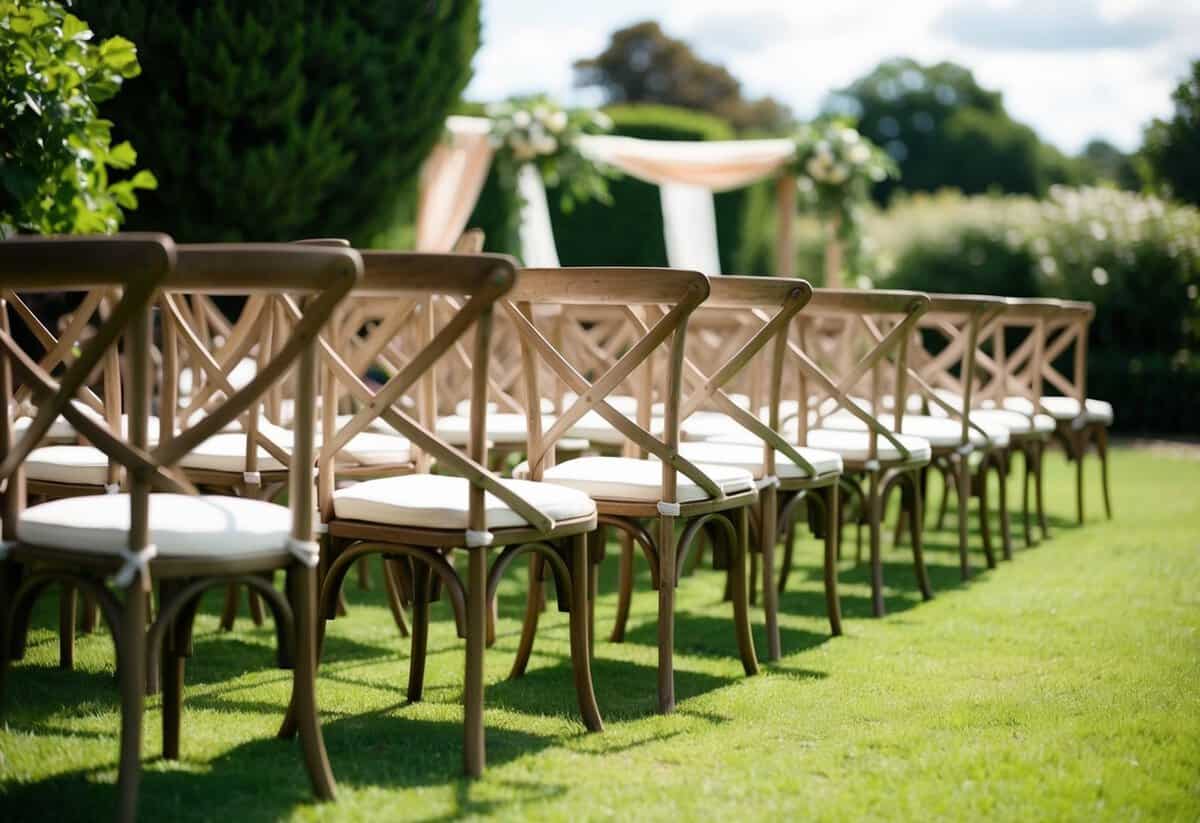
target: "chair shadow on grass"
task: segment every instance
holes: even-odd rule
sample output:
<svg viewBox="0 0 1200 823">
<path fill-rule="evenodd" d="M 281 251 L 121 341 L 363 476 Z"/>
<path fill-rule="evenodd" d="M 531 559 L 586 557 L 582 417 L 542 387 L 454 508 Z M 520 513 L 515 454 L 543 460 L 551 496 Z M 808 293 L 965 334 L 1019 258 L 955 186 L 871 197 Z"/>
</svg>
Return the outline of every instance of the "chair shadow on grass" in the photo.
<svg viewBox="0 0 1200 823">
<path fill-rule="evenodd" d="M 462 775 L 462 728 L 460 723 L 417 719 L 390 711 L 355 715 L 323 723 L 325 742 L 340 788 L 385 787 L 389 789 L 454 786 L 455 807 L 438 820 L 503 812 L 512 803 L 524 808 L 562 796 L 567 787 L 547 781 L 505 781 L 503 785 L 514 797 L 500 801 L 481 799 Z M 268 821 L 283 818 L 298 808 L 314 803 L 297 741 L 261 738 L 234 747 L 208 762 L 188 761 L 186 739 L 180 768 L 167 767 L 154 753 L 146 751 L 139 800 L 140 819 Z M 116 806 L 115 771 L 116 746 L 114 741 L 112 759 L 97 767 L 64 772 L 39 782 L 0 784 L 6 820 L 60 819 L 64 820 L 107 819 Z M 509 729 L 487 729 L 488 767 L 494 768 L 560 742 L 558 738 L 532 735 Z"/>
</svg>

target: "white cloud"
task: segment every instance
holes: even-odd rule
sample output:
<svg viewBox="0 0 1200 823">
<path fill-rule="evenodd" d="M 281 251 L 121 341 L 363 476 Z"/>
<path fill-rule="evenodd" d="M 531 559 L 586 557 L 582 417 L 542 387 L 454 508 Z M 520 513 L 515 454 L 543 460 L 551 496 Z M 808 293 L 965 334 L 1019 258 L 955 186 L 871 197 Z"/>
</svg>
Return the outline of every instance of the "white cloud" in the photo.
<svg viewBox="0 0 1200 823">
<path fill-rule="evenodd" d="M 927 63 L 950 59 L 971 68 L 982 85 L 1002 91 L 1010 112 L 1062 148 L 1075 152 L 1091 137 L 1101 136 L 1128 150 L 1137 147 L 1144 122 L 1170 112 L 1169 93 L 1200 50 L 1200 0 L 1070 0 L 1057 4 L 1024 0 L 908 0 L 902 4 L 873 0 L 844 0 L 836 4 L 760 0 L 607 0 L 597 3 L 574 3 L 561 0 L 484 0 L 485 38 L 468 95 L 477 100 L 540 90 L 580 102 L 580 92 L 571 89 L 573 60 L 600 52 L 614 29 L 645 19 L 658 19 L 669 34 L 688 40 L 701 56 L 724 63 L 752 95 L 770 94 L 789 104 L 801 118 L 814 115 L 830 90 L 846 85 L 889 57 L 910 56 Z M 965 22 L 1007 21 L 1005 31 L 970 36 Z"/>
</svg>

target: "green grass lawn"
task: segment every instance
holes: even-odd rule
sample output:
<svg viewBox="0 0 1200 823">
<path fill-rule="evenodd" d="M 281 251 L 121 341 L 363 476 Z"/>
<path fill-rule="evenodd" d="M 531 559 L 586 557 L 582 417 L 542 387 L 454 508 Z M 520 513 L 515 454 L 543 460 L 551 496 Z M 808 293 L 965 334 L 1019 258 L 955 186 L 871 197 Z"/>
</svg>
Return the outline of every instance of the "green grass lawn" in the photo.
<svg viewBox="0 0 1200 823">
<path fill-rule="evenodd" d="M 928 533 L 935 600 L 921 603 L 905 547 L 885 548 L 889 617 L 871 620 L 866 570 L 854 567 L 852 538 L 841 571 L 846 636 L 830 640 L 822 610 L 818 544 L 807 537 L 796 551 L 802 565 L 782 599 L 785 658 L 751 679 L 742 677 L 720 575 L 704 568 L 682 582 L 677 627 L 677 713 L 655 716 L 655 600 L 643 567 L 626 644 L 597 643 L 594 675 L 606 731 L 588 736 L 576 717 L 564 614 L 548 611 L 528 675 L 518 682 L 505 679 L 516 642 L 524 576 L 513 573 L 501 591 L 502 623 L 487 665 L 487 774 L 480 782 L 461 780 L 460 687 L 464 657 L 443 603 L 435 608 L 425 703 L 406 705 L 407 645 L 399 641 L 380 593 L 349 587 L 350 615 L 331 624 L 319 686 L 325 737 L 340 792 L 337 804 L 313 805 L 297 743 L 273 739 L 289 690 L 289 674 L 272 668 L 273 635 L 242 618 L 232 635 L 216 633 L 215 599 L 198 622 L 195 655 L 189 662 L 181 761 L 161 761 L 158 698 L 148 701 L 141 815 L 143 820 L 442 819 L 461 815 L 574 819 L 616 816 L 641 819 L 726 818 L 859 819 L 970 818 L 1115 820 L 1200 819 L 1200 462 L 1119 448 L 1114 455 L 1116 520 L 1099 519 L 1098 465 L 1089 461 L 1089 524 L 1073 526 L 1073 471 L 1056 452 L 1047 461 L 1052 539 L 1029 551 L 1019 545 L 1015 560 L 960 584 L 951 532 Z M 0 820 L 107 819 L 114 808 L 118 710 L 108 635 L 80 639 L 76 672 L 58 671 L 53 597 L 39 608 L 28 655 L 9 675 L 0 740 Z M 599 634 L 605 638 L 615 606 L 615 559 L 609 554 L 597 609 Z M 756 643 L 764 655 L 761 612 L 755 611 Z"/>
</svg>

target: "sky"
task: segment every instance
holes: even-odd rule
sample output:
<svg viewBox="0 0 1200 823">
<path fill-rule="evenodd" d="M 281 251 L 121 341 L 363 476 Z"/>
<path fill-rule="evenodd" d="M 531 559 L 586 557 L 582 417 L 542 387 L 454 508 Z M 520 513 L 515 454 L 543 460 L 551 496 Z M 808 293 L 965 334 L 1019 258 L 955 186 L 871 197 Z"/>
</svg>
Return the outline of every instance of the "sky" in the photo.
<svg viewBox="0 0 1200 823">
<path fill-rule="evenodd" d="M 1010 114 L 1065 151 L 1077 152 L 1092 138 L 1101 137 L 1128 151 L 1140 146 L 1143 126 L 1151 119 L 1171 114 L 1170 93 L 1185 75 L 1190 60 L 1200 58 L 1200 0 L 837 0 L 502 0 L 483 0 L 483 43 L 475 61 L 468 99 L 485 101 L 541 91 L 572 105 L 598 105 L 597 93 L 573 89 L 572 61 L 602 52 L 613 30 L 647 19 L 657 19 L 669 35 L 686 40 L 702 58 L 725 65 L 742 83 L 746 97 L 771 95 L 789 105 L 800 119 L 815 116 L 830 91 L 847 85 L 887 58 L 907 55 L 927 64 L 948 59 L 969 67 L 983 87 L 1001 91 Z"/>
</svg>

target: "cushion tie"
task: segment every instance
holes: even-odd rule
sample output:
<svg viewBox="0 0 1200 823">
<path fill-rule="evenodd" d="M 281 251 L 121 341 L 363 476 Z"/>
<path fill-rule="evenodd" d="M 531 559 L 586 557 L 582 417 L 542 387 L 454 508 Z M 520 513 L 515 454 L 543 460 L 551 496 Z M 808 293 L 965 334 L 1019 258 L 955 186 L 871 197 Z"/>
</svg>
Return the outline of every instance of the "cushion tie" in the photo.
<svg viewBox="0 0 1200 823">
<path fill-rule="evenodd" d="M 121 588 L 127 588 L 134 582 L 135 576 L 144 575 L 149 576 L 149 562 L 157 556 L 157 547 L 152 543 L 137 551 L 127 550 L 121 551 L 124 561 L 119 569 L 112 579 L 115 585 Z"/>
<path fill-rule="evenodd" d="M 674 502 L 658 501 L 656 505 L 658 513 L 662 516 L 678 517 L 681 513 L 681 508 L 679 502 Z"/>
<path fill-rule="evenodd" d="M 104 486 L 105 493 L 109 495 L 114 495 L 120 493 L 120 485 L 117 483 L 109 483 Z"/>
<path fill-rule="evenodd" d="M 876 459 L 870 459 L 864 462 L 864 466 L 865 470 L 873 472 L 880 470 L 880 462 Z"/>
<path fill-rule="evenodd" d="M 287 551 L 309 569 L 316 566 L 319 560 L 320 548 L 318 542 L 302 540 L 289 536 L 286 543 Z"/>
<path fill-rule="evenodd" d="M 249 472 L 251 471 L 243 472 L 243 480 L 246 485 L 251 486 L 261 486 L 262 483 L 261 478 L 261 473 L 257 471 Z"/>
<path fill-rule="evenodd" d="M 974 445 L 968 442 L 959 446 L 955 451 L 960 457 L 968 457 L 974 450 Z"/>
<path fill-rule="evenodd" d="M 492 545 L 495 536 L 490 532 L 486 530 L 479 531 L 468 529 L 465 532 L 465 540 L 467 548 L 473 548 L 486 547 Z"/>
</svg>

